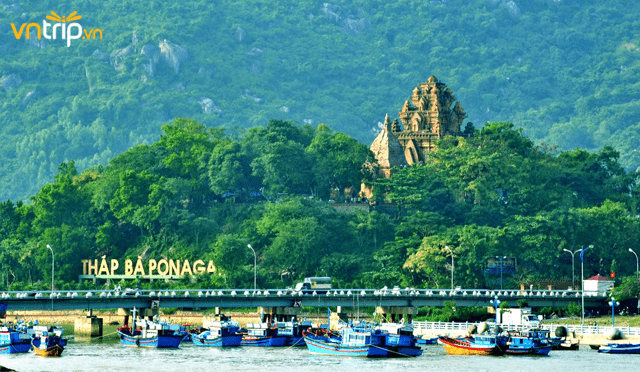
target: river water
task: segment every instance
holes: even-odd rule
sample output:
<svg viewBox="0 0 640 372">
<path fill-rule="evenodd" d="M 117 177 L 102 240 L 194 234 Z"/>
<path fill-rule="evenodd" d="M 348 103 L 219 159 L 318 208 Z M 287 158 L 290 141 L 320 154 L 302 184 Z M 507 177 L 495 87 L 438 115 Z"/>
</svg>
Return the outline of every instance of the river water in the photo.
<svg viewBox="0 0 640 372">
<path fill-rule="evenodd" d="M 585 345 L 578 351 L 553 351 L 545 357 L 501 356 L 448 356 L 440 345 L 423 346 L 424 354 L 418 358 L 388 359 L 373 359 L 319 356 L 310 355 L 305 347 L 279 348 L 249 347 L 225 348 L 209 348 L 197 347 L 190 342 L 184 342 L 179 349 L 154 349 L 123 347 L 113 334 L 101 340 L 70 340 L 61 357 L 53 358 L 38 357 L 31 352 L 24 354 L 0 354 L 0 365 L 20 371 L 181 371 L 187 372 L 217 370 L 222 371 L 350 371 L 395 371 L 439 371 L 546 371 L 636 371 L 640 371 L 640 355 L 615 355 L 601 354 Z"/>
</svg>

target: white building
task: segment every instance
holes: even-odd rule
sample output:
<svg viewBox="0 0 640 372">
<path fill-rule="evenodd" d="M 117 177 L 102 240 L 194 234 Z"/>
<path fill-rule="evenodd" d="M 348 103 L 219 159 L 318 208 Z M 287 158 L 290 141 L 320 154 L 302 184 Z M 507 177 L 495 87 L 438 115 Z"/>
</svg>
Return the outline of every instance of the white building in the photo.
<svg viewBox="0 0 640 372">
<path fill-rule="evenodd" d="M 605 292 L 614 286 L 614 281 L 599 274 L 598 274 L 590 278 L 585 279 L 583 283 L 583 287 L 585 292 L 593 292 L 601 294 Z"/>
</svg>

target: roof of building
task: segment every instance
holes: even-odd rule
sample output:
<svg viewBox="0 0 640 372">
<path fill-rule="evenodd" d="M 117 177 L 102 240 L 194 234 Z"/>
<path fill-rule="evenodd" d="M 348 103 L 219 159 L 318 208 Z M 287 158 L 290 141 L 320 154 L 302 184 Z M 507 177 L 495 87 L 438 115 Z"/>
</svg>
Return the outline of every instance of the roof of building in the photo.
<svg viewBox="0 0 640 372">
<path fill-rule="evenodd" d="M 602 281 L 614 281 L 610 279 L 603 276 L 599 274 L 596 275 L 590 278 L 584 280 Z"/>
</svg>

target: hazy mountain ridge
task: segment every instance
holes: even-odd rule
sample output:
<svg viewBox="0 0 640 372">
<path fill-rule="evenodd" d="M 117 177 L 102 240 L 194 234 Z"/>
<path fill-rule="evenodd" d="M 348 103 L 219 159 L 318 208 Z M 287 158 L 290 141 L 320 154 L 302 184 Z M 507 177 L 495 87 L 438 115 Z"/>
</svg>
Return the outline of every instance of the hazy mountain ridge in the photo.
<svg viewBox="0 0 640 372">
<path fill-rule="evenodd" d="M 622 1 L 577 4 L 567 1 L 442 0 L 419 4 L 407 1 L 297 2 L 186 1 L 170 5 L 160 2 L 109 1 L 89 4 L 79 1 L 52 2 L 0 0 L 0 111 L 1 198 L 24 199 L 50 180 L 61 162 L 74 159 L 80 169 L 100 164 L 136 144 L 154 142 L 160 136 L 160 124 L 177 117 L 192 117 L 210 126 L 222 126 L 235 130 L 265 124 L 271 117 L 327 125 L 367 142 L 371 141 L 385 113 L 395 116 L 415 85 L 433 74 L 451 88 L 473 122 L 508 120 L 523 128 L 528 136 L 566 149 L 580 146 L 591 150 L 609 143 L 622 152 L 622 163 L 629 168 L 640 166 L 640 157 L 635 150 L 640 142 L 640 106 L 637 101 L 639 86 L 634 76 L 638 66 L 638 3 Z M 15 40 L 10 23 L 41 22 L 49 12 L 82 14 L 82 27 L 103 29 L 103 40 L 78 40 L 69 48 L 58 40 Z"/>
</svg>

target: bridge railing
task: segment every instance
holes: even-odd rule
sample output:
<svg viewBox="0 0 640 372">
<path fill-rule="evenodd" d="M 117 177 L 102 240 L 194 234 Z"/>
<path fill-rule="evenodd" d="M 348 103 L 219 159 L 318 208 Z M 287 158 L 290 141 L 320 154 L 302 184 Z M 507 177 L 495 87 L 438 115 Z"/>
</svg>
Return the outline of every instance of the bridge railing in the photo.
<svg viewBox="0 0 640 372">
<path fill-rule="evenodd" d="M 565 327 L 569 333 L 573 333 L 585 335 L 609 335 L 612 331 L 612 326 L 588 325 L 573 325 L 557 323 L 546 323 L 541 326 L 544 329 L 550 330 L 552 335 L 557 328 L 561 326 Z M 414 330 L 418 330 L 450 332 L 466 332 L 471 325 L 478 324 L 471 322 L 439 322 L 413 321 Z M 640 327 L 614 327 L 622 331 L 625 335 L 634 336 L 640 336 Z M 532 327 L 529 326 L 514 325 L 501 325 L 501 328 L 506 331 L 524 331 Z"/>
<path fill-rule="evenodd" d="M 207 296 L 282 296 L 286 295 L 293 296 L 355 296 L 366 297 L 377 296 L 381 297 L 400 296 L 436 298 L 491 298 L 495 297 L 504 298 L 581 298 L 583 292 L 576 290 L 516 290 L 458 289 L 438 289 L 394 288 L 390 289 L 385 287 L 380 289 L 333 289 L 325 293 L 318 294 L 296 291 L 290 288 L 282 289 L 169 289 L 143 290 L 138 289 L 106 290 L 56 290 L 53 294 L 55 298 L 68 297 L 79 297 L 137 295 L 146 297 L 163 296 L 179 297 L 192 296 L 198 297 Z M 52 295 L 51 291 L 1 291 L 0 299 L 25 298 L 50 298 Z M 607 293 L 586 291 L 583 295 L 588 298 L 605 298 Z"/>
</svg>

